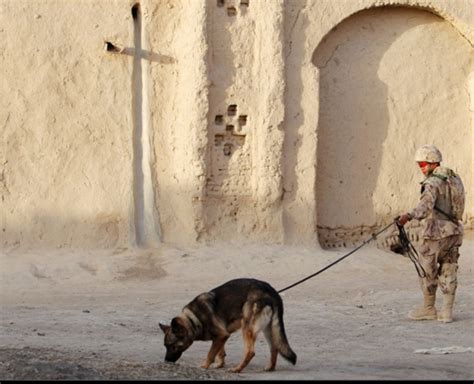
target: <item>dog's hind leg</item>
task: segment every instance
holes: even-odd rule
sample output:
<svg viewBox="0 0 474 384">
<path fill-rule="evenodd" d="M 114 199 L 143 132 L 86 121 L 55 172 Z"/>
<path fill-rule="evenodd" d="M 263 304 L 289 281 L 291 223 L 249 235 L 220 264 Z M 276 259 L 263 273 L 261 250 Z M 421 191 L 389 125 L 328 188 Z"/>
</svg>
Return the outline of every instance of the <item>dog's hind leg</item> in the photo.
<svg viewBox="0 0 474 384">
<path fill-rule="evenodd" d="M 272 330 L 271 325 L 270 325 L 263 329 L 263 331 L 264 335 L 269 345 L 270 349 L 270 360 L 269 364 L 265 367 L 265 371 L 273 371 L 275 370 L 278 354 L 278 349 L 274 342 L 273 338 L 272 337 Z"/>
<path fill-rule="evenodd" d="M 244 306 L 243 312 L 242 327 L 245 350 L 244 357 L 239 365 L 232 369 L 232 372 L 241 372 L 248 364 L 255 355 L 255 345 L 257 334 L 262 330 L 267 329 L 271 321 L 272 311 L 271 306 L 266 301 L 262 300 Z"/>
<path fill-rule="evenodd" d="M 206 359 L 201 366 L 201 368 L 205 368 L 206 369 L 214 362 L 217 354 L 224 350 L 224 345 L 229 337 L 228 335 L 217 339 L 213 339 L 211 347 L 209 351 Z M 217 363 L 220 364 L 221 360 L 220 356 Z M 224 355 L 225 357 L 225 353 L 224 351 Z"/>
</svg>

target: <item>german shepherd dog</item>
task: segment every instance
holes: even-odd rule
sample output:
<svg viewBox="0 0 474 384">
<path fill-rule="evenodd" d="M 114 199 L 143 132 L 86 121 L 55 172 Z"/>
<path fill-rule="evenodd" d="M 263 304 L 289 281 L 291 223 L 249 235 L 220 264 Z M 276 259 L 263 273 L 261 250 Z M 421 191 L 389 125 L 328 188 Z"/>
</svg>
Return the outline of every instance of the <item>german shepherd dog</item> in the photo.
<svg viewBox="0 0 474 384">
<path fill-rule="evenodd" d="M 258 332 L 263 331 L 270 348 L 270 361 L 265 370 L 270 371 L 275 370 L 278 353 L 295 365 L 297 357 L 287 341 L 283 320 L 283 302 L 277 291 L 266 282 L 248 278 L 242 278 L 229 281 L 207 292 L 201 294 L 184 307 L 180 315 L 173 318 L 170 325 L 159 324 L 164 333 L 164 344 L 166 348 L 165 361 L 176 362 L 195 340 L 213 340 L 206 359 L 201 367 L 207 369 L 212 363 L 216 362 L 216 368 L 222 368 L 225 363 L 225 344 L 232 333 L 242 328 L 244 344 L 244 356 L 241 362 L 230 371 L 235 372 L 241 372 L 248 364 L 255 354 L 255 343 Z"/>
</svg>

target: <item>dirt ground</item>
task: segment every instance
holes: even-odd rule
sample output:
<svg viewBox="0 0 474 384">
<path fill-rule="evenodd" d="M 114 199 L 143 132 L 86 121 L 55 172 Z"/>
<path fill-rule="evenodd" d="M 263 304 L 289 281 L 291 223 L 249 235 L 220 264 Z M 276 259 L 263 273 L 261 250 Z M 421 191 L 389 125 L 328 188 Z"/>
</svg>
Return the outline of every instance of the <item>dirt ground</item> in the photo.
<svg viewBox="0 0 474 384">
<path fill-rule="evenodd" d="M 241 374 L 233 374 L 224 369 L 198 369 L 210 346 L 210 342 L 195 342 L 176 364 L 164 363 L 163 337 L 158 325 L 159 321 L 168 321 L 180 312 L 181 308 L 197 295 L 233 278 L 254 277 L 267 281 L 279 290 L 315 272 L 347 253 L 348 249 L 326 251 L 310 247 L 217 245 L 188 248 L 165 246 L 155 250 L 135 250 L 125 249 L 86 251 L 57 249 L 53 251 L 11 249 L 0 254 L 1 270 L 0 294 L 1 314 L 0 379 L 77 379 L 276 380 L 474 380 L 474 236 L 469 233 L 461 249 L 459 283 L 454 322 L 449 324 L 432 321 L 413 322 L 407 319 L 407 312 L 422 301 L 414 267 L 408 258 L 376 248 L 372 242 L 323 273 L 283 293 L 286 331 L 290 344 L 298 356 L 297 364 L 293 366 L 280 357 L 275 372 L 268 373 L 263 371 L 270 354 L 262 335 L 258 338 L 256 356 Z M 237 365 L 243 351 L 240 333 L 235 333 L 227 343 L 227 367 Z"/>
</svg>

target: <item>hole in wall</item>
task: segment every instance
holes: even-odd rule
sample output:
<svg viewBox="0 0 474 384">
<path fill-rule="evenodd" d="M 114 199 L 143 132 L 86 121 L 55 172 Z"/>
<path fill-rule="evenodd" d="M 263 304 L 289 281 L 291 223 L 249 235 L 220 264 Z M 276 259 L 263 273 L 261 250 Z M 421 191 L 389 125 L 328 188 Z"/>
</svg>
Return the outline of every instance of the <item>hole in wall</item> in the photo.
<svg viewBox="0 0 474 384">
<path fill-rule="evenodd" d="M 237 105 L 233 104 L 231 105 L 229 105 L 227 111 L 228 116 L 235 116 L 237 113 Z"/>
<path fill-rule="evenodd" d="M 223 115 L 216 115 L 214 121 L 216 125 L 222 125 L 224 121 L 224 119 Z"/>
<path fill-rule="evenodd" d="M 238 121 L 240 126 L 245 126 L 247 123 L 247 115 L 240 115 Z"/>
<path fill-rule="evenodd" d="M 141 4 L 137 3 L 132 6 L 131 11 L 133 19 L 137 19 L 139 11 L 140 5 Z"/>
<path fill-rule="evenodd" d="M 121 48 L 118 47 L 113 44 L 112 42 L 106 41 L 105 43 L 105 47 L 104 47 L 107 52 L 113 52 L 117 53 L 121 52 Z"/>
<path fill-rule="evenodd" d="M 232 6 L 227 8 L 227 12 L 228 16 L 236 16 L 237 12 L 237 9 L 234 7 Z"/>
<path fill-rule="evenodd" d="M 225 156 L 229 156 L 231 155 L 232 145 L 233 144 L 227 143 L 224 145 L 223 152 Z"/>
<path fill-rule="evenodd" d="M 214 141 L 215 145 L 216 146 L 220 146 L 222 143 L 224 139 L 224 136 L 222 135 L 215 135 Z"/>
<path fill-rule="evenodd" d="M 233 131 L 234 129 L 234 125 L 229 125 L 231 124 L 227 125 L 226 126 L 226 131 L 229 132 Z"/>
<path fill-rule="evenodd" d="M 240 6 L 248 7 L 249 5 L 249 1 L 251 0 L 241 0 L 240 4 L 242 5 Z"/>
<path fill-rule="evenodd" d="M 223 7 L 225 2 L 225 0 L 217 0 L 217 7 Z"/>
</svg>

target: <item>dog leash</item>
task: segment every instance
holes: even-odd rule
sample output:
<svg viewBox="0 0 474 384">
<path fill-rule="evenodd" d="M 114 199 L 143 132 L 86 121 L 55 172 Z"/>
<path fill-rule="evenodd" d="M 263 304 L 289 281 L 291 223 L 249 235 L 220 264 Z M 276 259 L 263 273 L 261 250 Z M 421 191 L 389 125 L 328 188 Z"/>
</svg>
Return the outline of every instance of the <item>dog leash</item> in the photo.
<svg viewBox="0 0 474 384">
<path fill-rule="evenodd" d="M 367 244 L 371 241 L 376 239 L 376 237 L 396 223 L 394 221 L 376 233 L 372 234 L 372 236 L 366 240 L 356 248 L 340 258 L 330 264 L 322 269 L 298 281 L 295 283 L 280 290 L 277 292 L 279 293 L 283 292 L 293 287 L 298 285 L 311 278 L 319 274 L 341 261 L 349 256 Z"/>
<path fill-rule="evenodd" d="M 422 278 L 426 277 L 426 273 L 424 269 L 419 260 L 418 253 L 413 245 L 410 241 L 408 236 L 402 224 L 398 224 L 398 220 L 394 220 L 399 231 L 399 236 L 400 244 L 402 248 L 402 253 L 407 255 L 414 265 L 416 270 L 419 277 Z"/>
</svg>

